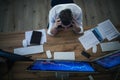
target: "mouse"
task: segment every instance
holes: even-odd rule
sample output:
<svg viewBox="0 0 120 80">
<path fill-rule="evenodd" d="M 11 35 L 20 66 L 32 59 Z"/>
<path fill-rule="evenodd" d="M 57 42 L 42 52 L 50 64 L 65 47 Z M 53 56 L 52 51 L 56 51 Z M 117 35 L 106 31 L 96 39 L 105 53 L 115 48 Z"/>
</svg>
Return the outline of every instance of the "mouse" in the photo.
<svg viewBox="0 0 120 80">
<path fill-rule="evenodd" d="M 97 45 L 93 46 L 92 51 L 94 53 L 98 52 L 97 51 L 97 46 L 95 46 Z"/>
</svg>

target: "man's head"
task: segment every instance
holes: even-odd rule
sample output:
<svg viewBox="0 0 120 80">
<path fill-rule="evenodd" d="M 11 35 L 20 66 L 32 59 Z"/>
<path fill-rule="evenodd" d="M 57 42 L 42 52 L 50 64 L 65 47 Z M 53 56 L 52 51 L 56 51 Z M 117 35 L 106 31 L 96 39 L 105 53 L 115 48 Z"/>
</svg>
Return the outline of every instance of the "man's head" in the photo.
<svg viewBox="0 0 120 80">
<path fill-rule="evenodd" d="M 67 26 L 71 25 L 73 17 L 72 12 L 70 9 L 65 9 L 61 11 L 59 15 L 59 17 L 61 21 L 63 26 Z"/>
</svg>

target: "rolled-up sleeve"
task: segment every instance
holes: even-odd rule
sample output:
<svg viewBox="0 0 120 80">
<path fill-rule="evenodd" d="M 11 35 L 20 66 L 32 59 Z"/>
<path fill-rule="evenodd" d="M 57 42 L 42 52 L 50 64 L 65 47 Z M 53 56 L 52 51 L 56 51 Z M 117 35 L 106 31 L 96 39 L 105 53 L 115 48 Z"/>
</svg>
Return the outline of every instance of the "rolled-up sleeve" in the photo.
<svg viewBox="0 0 120 80">
<path fill-rule="evenodd" d="M 54 16 L 55 14 L 53 10 L 51 9 L 49 12 L 49 22 L 47 34 L 52 35 L 51 30 L 53 25 L 55 21 Z"/>
<path fill-rule="evenodd" d="M 82 10 L 80 9 L 79 13 L 77 15 L 76 20 L 81 30 L 79 33 L 83 33 L 83 19 Z"/>
</svg>

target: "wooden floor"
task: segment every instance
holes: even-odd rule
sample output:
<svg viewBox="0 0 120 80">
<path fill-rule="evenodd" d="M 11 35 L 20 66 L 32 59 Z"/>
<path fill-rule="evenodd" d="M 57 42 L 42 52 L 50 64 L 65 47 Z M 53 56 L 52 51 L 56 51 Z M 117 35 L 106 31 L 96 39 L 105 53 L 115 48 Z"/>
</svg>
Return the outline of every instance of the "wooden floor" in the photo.
<svg viewBox="0 0 120 80">
<path fill-rule="evenodd" d="M 0 0 L 0 32 L 10 32 L 21 31 L 34 30 L 39 29 L 46 28 L 48 23 L 48 14 L 51 7 L 50 4 L 50 0 Z M 120 25 L 120 9 L 119 11 L 120 4 L 120 0 L 74 0 L 75 3 L 79 5 L 82 9 L 83 13 L 83 21 L 84 27 L 89 26 L 97 25 L 99 23 L 107 19 L 110 19 L 116 27 Z"/>
</svg>

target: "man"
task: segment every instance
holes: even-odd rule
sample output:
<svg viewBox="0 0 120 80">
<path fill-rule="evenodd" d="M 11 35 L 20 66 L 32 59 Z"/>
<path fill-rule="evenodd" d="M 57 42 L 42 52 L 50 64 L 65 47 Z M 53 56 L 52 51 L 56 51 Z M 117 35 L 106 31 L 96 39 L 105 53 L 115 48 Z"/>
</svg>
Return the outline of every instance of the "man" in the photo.
<svg viewBox="0 0 120 80">
<path fill-rule="evenodd" d="M 58 4 L 53 6 L 49 13 L 49 24 L 47 33 L 52 36 L 54 36 L 61 30 L 66 30 L 70 28 L 72 28 L 72 29 L 75 33 L 79 34 L 83 33 L 82 18 L 82 11 L 80 7 L 74 3 L 66 3 L 62 4 Z"/>
</svg>

